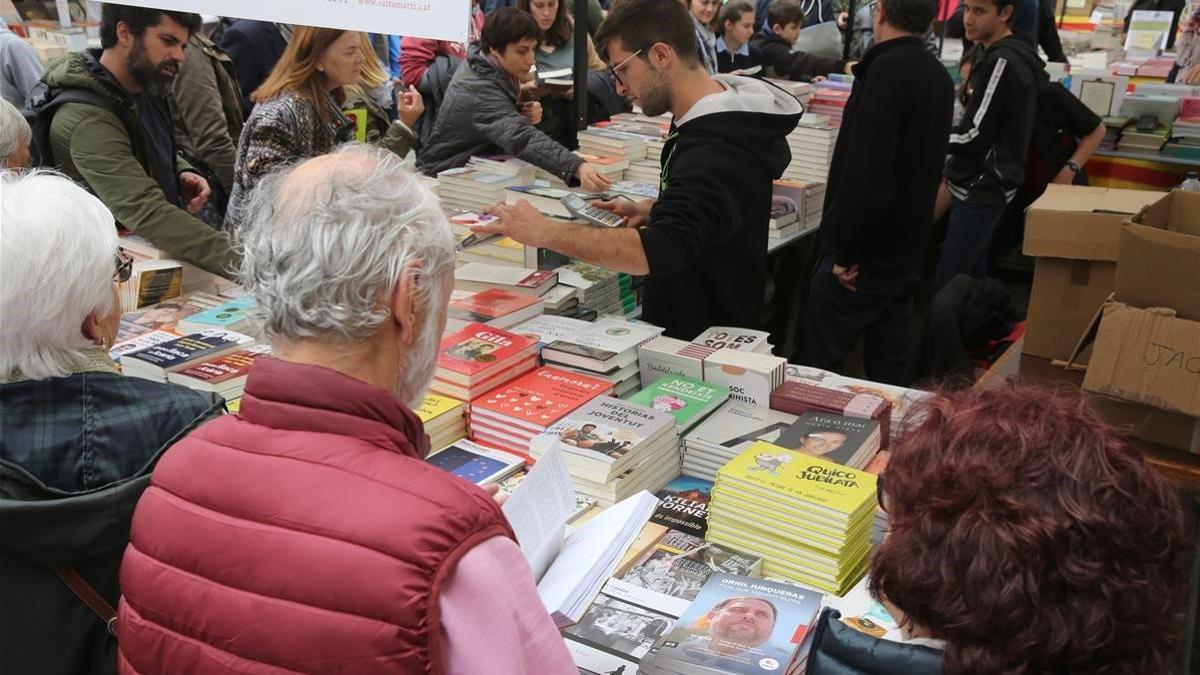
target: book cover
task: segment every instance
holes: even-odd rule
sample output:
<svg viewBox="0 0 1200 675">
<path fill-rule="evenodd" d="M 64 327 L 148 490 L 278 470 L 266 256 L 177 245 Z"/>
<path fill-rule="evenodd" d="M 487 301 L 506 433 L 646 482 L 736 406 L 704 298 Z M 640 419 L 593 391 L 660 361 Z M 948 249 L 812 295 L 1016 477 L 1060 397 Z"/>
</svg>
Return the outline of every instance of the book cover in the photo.
<svg viewBox="0 0 1200 675">
<path fill-rule="evenodd" d="M 674 418 L 669 414 L 608 396 L 600 396 L 591 400 L 574 412 L 552 425 L 543 436 L 530 443 L 541 449 L 534 454 L 540 455 L 548 449 L 550 444 L 557 444 L 564 453 L 582 456 L 611 466 L 652 440 L 657 439 L 675 424 Z"/>
<path fill-rule="evenodd" d="M 744 483 L 785 499 L 807 503 L 844 516 L 849 517 L 873 504 L 876 497 L 876 476 L 859 470 L 849 468 L 821 458 L 809 456 L 780 446 L 758 441 L 722 468 L 718 474 L 718 483 L 728 480 L 733 484 Z"/>
<path fill-rule="evenodd" d="M 808 411 L 801 415 L 794 424 L 781 434 L 775 445 L 798 451 L 810 456 L 819 457 L 849 467 L 851 462 L 880 426 L 876 421 L 833 414 Z"/>
<path fill-rule="evenodd" d="M 744 674 L 785 673 L 817 614 L 822 600 L 822 594 L 802 587 L 724 573 L 713 573 L 675 627 L 652 651 L 653 661 L 664 668 L 686 673 L 688 667 L 720 670 L 729 673 Z"/>
<path fill-rule="evenodd" d="M 138 351 L 127 354 L 123 357 L 123 363 L 129 363 L 135 361 L 165 370 L 175 368 L 185 363 L 198 361 L 223 351 L 251 341 L 249 337 L 230 331 L 212 330 L 185 336 Z"/>
<path fill-rule="evenodd" d="M 613 385 L 606 381 L 549 367 L 542 367 L 482 395 L 471 403 L 472 407 L 515 419 L 539 427 L 547 427 L 593 399 L 610 391 Z"/>
<path fill-rule="evenodd" d="M 728 389 L 719 385 L 713 385 L 692 378 L 673 376 L 665 376 L 628 399 L 632 402 L 672 414 L 675 418 L 680 429 L 686 430 L 696 423 L 706 411 L 728 398 Z"/>
<path fill-rule="evenodd" d="M 228 329 L 246 320 L 248 311 L 253 308 L 254 302 L 252 298 L 238 298 L 224 303 L 217 307 L 187 317 L 182 323 L 191 329 L 199 331 L 211 328 Z"/>
<path fill-rule="evenodd" d="M 471 323 L 462 329 L 442 339 L 438 361 L 438 368 L 455 372 L 472 377 L 498 364 L 514 358 L 533 347 L 537 343 L 533 339 L 479 323 Z"/>
<path fill-rule="evenodd" d="M 789 380 L 772 392 L 770 398 L 771 407 L 793 413 L 798 415 L 810 410 L 833 412 L 848 416 L 878 420 L 881 425 L 881 447 L 889 447 L 890 437 L 891 405 L 887 399 L 879 395 L 864 393 L 852 393 L 808 382 Z"/>
<path fill-rule="evenodd" d="M 427 393 L 424 397 L 421 405 L 414 411 L 423 424 L 427 425 L 436 418 L 456 410 L 461 410 L 463 403 L 455 399 L 434 394 Z"/>
<path fill-rule="evenodd" d="M 234 379 L 246 377 L 256 358 L 264 353 L 268 353 L 269 349 L 265 346 L 238 351 L 212 360 L 202 362 L 178 371 L 176 375 L 186 377 L 213 385 L 224 383 Z"/>
<path fill-rule="evenodd" d="M 730 399 L 758 406 L 770 406 L 773 392 L 783 380 L 783 372 L 787 361 L 783 358 L 749 352 L 721 349 L 713 353 L 705 362 L 705 380 L 710 383 L 724 386 L 729 389 Z"/>
<path fill-rule="evenodd" d="M 715 349 L 728 349 L 740 351 L 757 352 L 765 348 L 769 341 L 769 333 L 762 331 L 748 329 L 718 326 L 710 328 L 691 341 L 694 343 Z"/>
<path fill-rule="evenodd" d="M 125 314 L 122 318 L 122 325 L 127 323 L 132 327 L 139 327 L 151 330 L 161 330 L 173 332 L 177 323 L 186 318 L 220 305 L 224 299 L 208 294 L 199 293 L 163 301 L 154 305 Z"/>
<path fill-rule="evenodd" d="M 660 500 L 659 506 L 651 517 L 651 522 L 663 525 L 669 528 L 702 538 L 707 528 L 707 514 L 713 482 L 688 476 L 678 476 L 655 494 Z"/>
<path fill-rule="evenodd" d="M 139 308 L 154 304 L 170 298 L 179 297 L 182 291 L 183 269 L 181 263 L 168 267 L 162 267 L 163 261 L 153 261 L 158 265 L 156 269 L 137 269 L 144 263 L 135 261 L 135 269 L 131 281 L 136 283 L 134 307 Z"/>
<path fill-rule="evenodd" d="M 524 466 L 524 460 L 516 455 L 484 447 L 466 440 L 460 440 L 449 446 L 428 456 L 427 462 L 461 478 L 480 485 L 487 485 L 515 472 Z"/>
<path fill-rule="evenodd" d="M 551 271 L 529 270 L 521 268 L 481 263 L 468 263 L 455 270 L 455 281 L 469 282 L 477 284 L 493 284 L 535 290 L 547 283 L 557 280 L 557 273 Z"/>
<path fill-rule="evenodd" d="M 618 321 L 601 321 L 564 339 L 555 341 L 547 345 L 544 351 L 559 352 L 576 356 L 602 363 L 635 349 L 643 343 L 659 335 L 664 329 L 655 326 Z"/>
<path fill-rule="evenodd" d="M 540 299 L 530 295 L 494 288 L 478 292 L 469 297 L 451 302 L 448 311 L 449 316 L 463 320 L 485 323 L 514 313 L 540 303 Z"/>
<path fill-rule="evenodd" d="M 637 663 L 655 643 L 674 626 L 674 619 L 666 614 L 632 604 L 602 593 L 584 613 L 578 623 L 563 630 L 563 636 L 576 666 L 584 672 L 606 675 L 631 675 L 637 671 Z"/>
<path fill-rule="evenodd" d="M 653 607 L 676 617 L 684 613 L 698 594 L 709 577 L 716 572 L 749 576 L 755 576 L 761 568 L 762 560 L 759 556 L 743 552 L 698 538 L 691 538 L 684 547 L 661 543 L 638 558 L 633 565 L 606 585 L 605 592 L 640 605 Z"/>
<path fill-rule="evenodd" d="M 593 324 L 573 318 L 551 315 L 541 315 L 520 324 L 510 329 L 513 333 L 533 338 L 544 344 L 567 338 L 582 330 L 590 328 Z"/>
<path fill-rule="evenodd" d="M 177 334 L 159 330 L 153 330 L 136 335 L 115 343 L 109 351 L 109 355 L 118 362 L 121 356 L 180 338 Z"/>
<path fill-rule="evenodd" d="M 736 455 L 756 441 L 776 442 L 781 434 L 794 424 L 798 416 L 764 407 L 731 401 L 723 405 L 689 434 L 685 442 L 726 449 L 729 454 Z"/>
</svg>

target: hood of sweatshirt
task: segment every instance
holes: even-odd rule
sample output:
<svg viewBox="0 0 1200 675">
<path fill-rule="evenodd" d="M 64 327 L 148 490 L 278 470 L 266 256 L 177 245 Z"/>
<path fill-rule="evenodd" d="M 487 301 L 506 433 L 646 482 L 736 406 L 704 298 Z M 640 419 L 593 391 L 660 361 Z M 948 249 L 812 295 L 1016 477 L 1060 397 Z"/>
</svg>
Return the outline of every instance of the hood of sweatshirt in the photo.
<svg viewBox="0 0 1200 675">
<path fill-rule="evenodd" d="M 48 87 L 61 89 L 74 88 L 87 89 L 108 99 L 118 106 L 132 106 L 132 97 L 99 62 L 100 50 L 90 49 L 82 52 L 67 54 L 52 61 L 47 65 L 42 80 Z"/>
<path fill-rule="evenodd" d="M 803 107 L 793 95 L 774 85 L 757 79 L 730 75 L 717 75 L 712 77 L 725 87 L 726 91 L 701 98 L 688 112 L 674 123 L 677 129 L 717 136 L 726 142 L 743 147 L 763 164 L 770 175 L 779 176 L 791 162 L 791 153 L 785 137 L 794 130 L 803 112 Z"/>
</svg>

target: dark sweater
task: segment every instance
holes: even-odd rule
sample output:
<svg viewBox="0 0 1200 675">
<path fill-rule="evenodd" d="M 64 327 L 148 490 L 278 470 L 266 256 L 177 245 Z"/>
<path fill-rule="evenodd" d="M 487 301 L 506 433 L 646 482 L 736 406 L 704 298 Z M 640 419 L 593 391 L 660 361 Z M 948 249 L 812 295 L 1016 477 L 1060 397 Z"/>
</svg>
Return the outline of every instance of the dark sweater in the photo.
<svg viewBox="0 0 1200 675">
<path fill-rule="evenodd" d="M 672 127 L 662 154 L 660 194 L 650 213 L 650 226 L 638 230 L 649 266 L 644 292 L 643 320 L 665 328 L 666 335 L 688 341 L 713 324 L 751 328 L 758 325 L 764 297 L 767 260 L 767 232 L 773 184 L 792 160 L 785 136 L 795 128 L 803 109 L 795 98 L 774 85 L 749 78 L 719 75 L 715 78 L 733 87 L 735 94 L 719 94 L 702 99 Z"/>
<path fill-rule="evenodd" d="M 831 73 L 840 73 L 844 71 L 846 62 L 839 59 L 811 54 L 806 52 L 792 52 L 792 45 L 778 35 L 768 31 L 760 31 L 753 35 L 750 42 L 751 47 L 759 49 L 762 53 L 764 67 L 769 70 L 768 75 L 796 81 L 807 81 L 816 76 L 825 76 Z"/>
<path fill-rule="evenodd" d="M 717 50 L 718 73 L 727 73 L 737 70 L 742 70 L 763 65 L 763 52 L 751 43 L 747 47 L 748 55 L 732 53 L 722 49 Z"/>
<path fill-rule="evenodd" d="M 1015 36 L 1009 36 L 991 45 L 972 73 L 972 94 L 966 105 L 962 121 L 950 136 L 949 153 L 944 172 L 950 192 L 956 200 L 976 204 L 1003 205 L 1012 199 L 1024 181 L 1026 157 L 1032 136 L 1039 89 L 1048 79 L 1041 60 L 1027 43 Z"/>
<path fill-rule="evenodd" d="M 839 265 L 862 264 L 888 270 L 911 269 L 918 264 L 931 221 L 952 119 L 954 88 L 947 71 L 917 37 L 903 37 L 876 44 L 854 68 L 855 82 L 846 107 L 831 166 L 822 224 L 825 246 Z"/>
</svg>

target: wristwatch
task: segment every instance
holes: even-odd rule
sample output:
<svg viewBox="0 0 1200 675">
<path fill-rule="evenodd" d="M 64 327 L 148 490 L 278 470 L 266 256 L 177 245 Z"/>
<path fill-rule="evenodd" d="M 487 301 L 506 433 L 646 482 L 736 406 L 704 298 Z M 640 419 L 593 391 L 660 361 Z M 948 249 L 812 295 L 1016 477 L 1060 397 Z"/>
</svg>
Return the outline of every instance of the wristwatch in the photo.
<svg viewBox="0 0 1200 675">
<path fill-rule="evenodd" d="M 1071 170 L 1074 174 L 1078 175 L 1081 171 L 1081 167 L 1073 161 L 1069 160 L 1064 165 Z"/>
</svg>

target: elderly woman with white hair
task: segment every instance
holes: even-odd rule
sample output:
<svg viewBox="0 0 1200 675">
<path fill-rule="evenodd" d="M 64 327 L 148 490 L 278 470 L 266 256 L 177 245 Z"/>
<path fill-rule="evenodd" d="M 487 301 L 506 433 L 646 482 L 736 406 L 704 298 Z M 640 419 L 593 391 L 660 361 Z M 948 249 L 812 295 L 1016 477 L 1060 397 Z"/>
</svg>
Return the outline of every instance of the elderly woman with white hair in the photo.
<svg viewBox="0 0 1200 675">
<path fill-rule="evenodd" d="M 32 134 L 30 126 L 22 114 L 15 106 L 4 99 L 0 99 L 0 169 L 15 169 L 28 167 L 30 160 L 29 146 L 32 139 Z"/>
<path fill-rule="evenodd" d="M 119 596 L 117 573 L 133 510 L 162 451 L 186 431 L 225 409 L 219 398 L 173 385 L 122 376 L 108 354 L 121 317 L 115 282 L 129 277 L 130 261 L 120 255 L 113 217 L 99 200 L 63 176 L 45 171 L 0 173 L 0 411 L 0 616 L 4 616 L 4 671 L 15 673 L 116 672 L 116 647 L 110 613 Z"/>
</svg>

